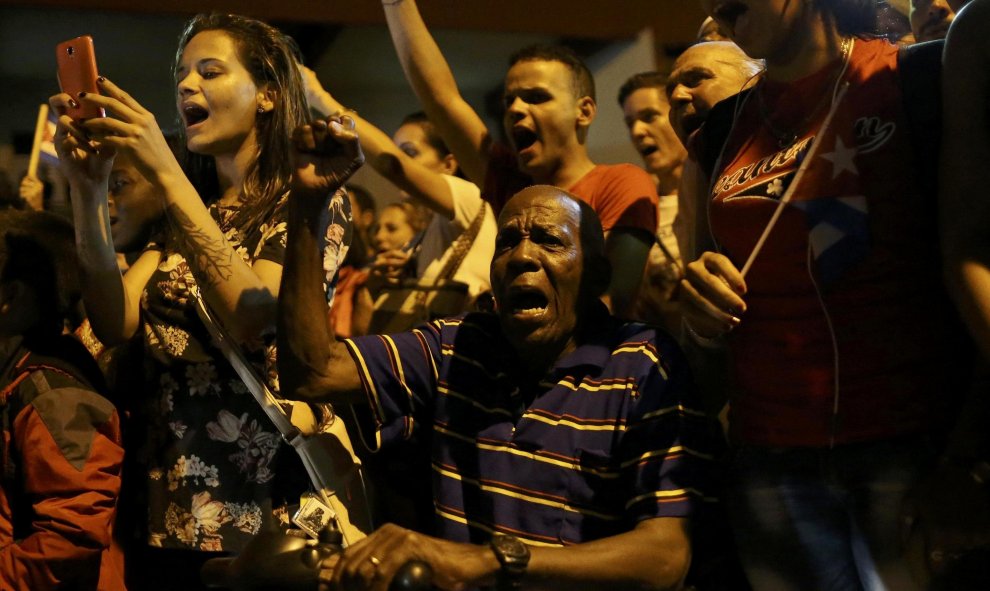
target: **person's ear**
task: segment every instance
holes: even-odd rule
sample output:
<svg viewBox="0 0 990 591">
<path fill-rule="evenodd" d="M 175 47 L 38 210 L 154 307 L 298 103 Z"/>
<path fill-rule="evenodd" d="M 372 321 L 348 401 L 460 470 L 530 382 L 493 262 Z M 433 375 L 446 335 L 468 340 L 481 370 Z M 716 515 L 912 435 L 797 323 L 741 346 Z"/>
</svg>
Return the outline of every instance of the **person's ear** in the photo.
<svg viewBox="0 0 990 591">
<path fill-rule="evenodd" d="M 453 154 L 447 154 L 442 161 L 442 166 L 441 173 L 449 175 L 454 175 L 458 168 L 458 162 L 456 158 Z"/>
<path fill-rule="evenodd" d="M 258 114 L 269 112 L 273 110 L 275 105 L 276 91 L 272 89 L 268 84 L 259 89 L 257 94 Z"/>
<path fill-rule="evenodd" d="M 585 128 L 589 127 L 595 118 L 597 113 L 597 105 L 593 98 L 585 96 L 577 100 L 577 124 L 579 128 Z"/>
</svg>

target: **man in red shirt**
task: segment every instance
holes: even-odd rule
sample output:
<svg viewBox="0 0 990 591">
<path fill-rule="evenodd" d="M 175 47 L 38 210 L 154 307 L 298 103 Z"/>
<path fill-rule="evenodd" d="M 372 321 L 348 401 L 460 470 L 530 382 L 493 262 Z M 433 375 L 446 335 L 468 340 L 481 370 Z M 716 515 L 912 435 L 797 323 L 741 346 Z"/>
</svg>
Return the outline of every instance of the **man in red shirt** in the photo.
<svg viewBox="0 0 990 591">
<path fill-rule="evenodd" d="M 643 270 L 656 228 L 657 192 L 649 175 L 633 165 L 597 166 L 588 155 L 586 142 L 588 130 L 596 115 L 593 78 L 585 65 L 570 51 L 559 47 L 530 47 L 514 56 L 505 78 L 504 102 L 506 110 L 503 123 L 510 146 L 495 143 L 485 123 L 459 93 L 454 77 L 425 25 L 413 0 L 383 4 L 388 23 L 402 65 L 431 122 L 435 125 L 470 180 L 483 187 L 483 197 L 492 204 L 496 216 L 509 197 L 528 184 L 548 184 L 563 188 L 590 204 L 600 218 L 607 235 L 607 255 L 614 270 L 606 298 L 615 314 L 629 317 L 640 286 Z"/>
</svg>

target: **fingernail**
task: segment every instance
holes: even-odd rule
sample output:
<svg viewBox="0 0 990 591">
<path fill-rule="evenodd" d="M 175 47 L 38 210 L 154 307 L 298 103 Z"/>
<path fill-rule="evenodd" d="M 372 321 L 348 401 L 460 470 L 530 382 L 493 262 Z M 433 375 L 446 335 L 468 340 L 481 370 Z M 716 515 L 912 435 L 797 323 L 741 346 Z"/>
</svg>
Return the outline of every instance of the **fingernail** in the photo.
<svg viewBox="0 0 990 591">
<path fill-rule="evenodd" d="M 86 96 L 88 94 L 84 91 L 80 91 L 77 96 L 80 98 L 82 98 Z"/>
<path fill-rule="evenodd" d="M 78 108 L 78 103 L 74 100 L 70 98 L 69 103 L 70 107 L 74 108 Z"/>
<path fill-rule="evenodd" d="M 334 131 L 339 132 L 343 131 L 343 128 L 340 123 L 336 121 L 331 121 L 330 126 Z"/>
<path fill-rule="evenodd" d="M 733 326 L 737 326 L 741 323 L 741 319 L 736 316 L 731 316 L 730 318 L 730 322 Z"/>
<path fill-rule="evenodd" d="M 96 79 L 98 83 L 102 83 L 106 82 L 106 78 L 104 76 L 100 76 Z"/>
</svg>

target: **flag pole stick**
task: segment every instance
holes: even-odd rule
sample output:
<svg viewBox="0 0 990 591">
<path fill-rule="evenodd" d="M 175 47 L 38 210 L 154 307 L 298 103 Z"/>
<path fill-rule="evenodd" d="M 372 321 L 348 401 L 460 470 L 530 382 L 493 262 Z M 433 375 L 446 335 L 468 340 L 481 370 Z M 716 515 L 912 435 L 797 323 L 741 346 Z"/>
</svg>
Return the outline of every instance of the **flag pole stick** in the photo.
<svg viewBox="0 0 990 591">
<path fill-rule="evenodd" d="M 805 155 L 797 171 L 788 188 L 778 204 L 771 218 L 741 270 L 741 276 L 745 278 L 786 206 L 792 199 L 796 189 L 815 155 L 820 143 L 834 116 L 838 106 L 841 102 L 849 85 L 847 81 L 841 88 L 808 151 Z"/>
<path fill-rule="evenodd" d="M 49 108 L 47 104 L 41 104 L 39 108 L 32 148 L 31 150 L 27 172 L 27 176 L 37 179 L 37 170 L 39 161 L 40 149 L 44 137 L 44 133 L 47 123 Z"/>
</svg>

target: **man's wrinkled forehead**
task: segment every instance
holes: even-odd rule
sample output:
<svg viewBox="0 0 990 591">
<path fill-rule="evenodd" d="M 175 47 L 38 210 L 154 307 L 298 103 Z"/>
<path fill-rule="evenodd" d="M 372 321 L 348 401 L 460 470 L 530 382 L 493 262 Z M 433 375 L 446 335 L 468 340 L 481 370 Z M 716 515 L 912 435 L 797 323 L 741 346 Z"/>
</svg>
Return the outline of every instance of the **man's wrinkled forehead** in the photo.
<svg viewBox="0 0 990 591">
<path fill-rule="evenodd" d="M 567 226 L 573 230 L 577 230 L 580 225 L 581 214 L 579 204 L 573 199 L 564 194 L 543 192 L 534 192 L 530 189 L 525 191 L 510 200 L 499 216 L 498 223 L 499 230 L 509 227 L 524 229 L 531 227 L 547 228 L 553 226 Z"/>
<path fill-rule="evenodd" d="M 725 41 L 713 41 L 700 43 L 690 47 L 681 54 L 675 61 L 673 68 L 675 72 L 682 68 L 702 66 L 714 67 L 716 66 L 742 70 L 748 58 L 734 43 Z"/>
</svg>

